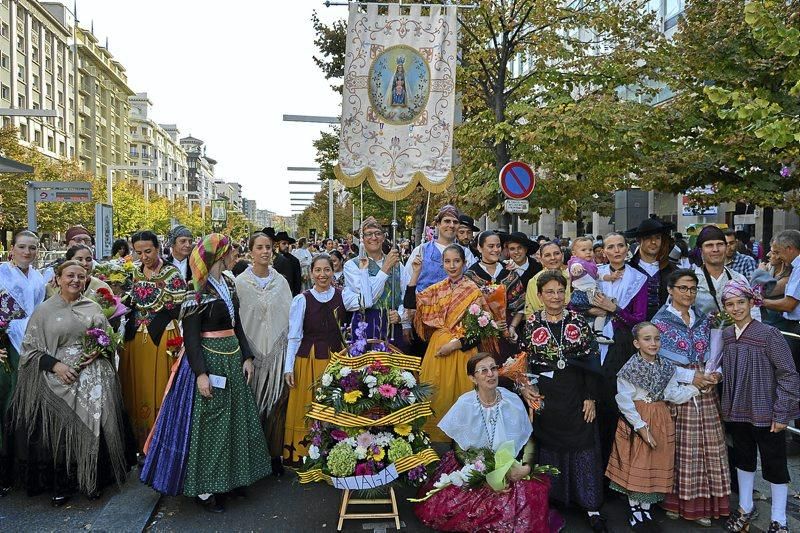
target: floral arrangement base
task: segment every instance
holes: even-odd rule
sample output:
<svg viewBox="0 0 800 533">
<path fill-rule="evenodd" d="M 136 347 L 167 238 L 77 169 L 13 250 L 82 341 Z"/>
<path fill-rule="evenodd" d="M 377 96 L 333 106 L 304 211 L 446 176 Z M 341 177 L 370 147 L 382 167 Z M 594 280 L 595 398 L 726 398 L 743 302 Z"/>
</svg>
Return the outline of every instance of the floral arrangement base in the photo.
<svg viewBox="0 0 800 533">
<path fill-rule="evenodd" d="M 350 520 L 354 519 L 359 520 L 367 519 L 384 518 L 394 519 L 397 530 L 401 528 L 396 496 L 393 487 L 389 486 L 387 498 L 352 498 L 353 492 L 349 489 L 345 489 L 342 496 L 342 502 L 340 507 L 337 531 L 341 531 L 343 526 L 344 520 Z M 357 513 L 348 511 L 348 505 L 391 505 L 391 512 L 379 513 Z"/>
</svg>

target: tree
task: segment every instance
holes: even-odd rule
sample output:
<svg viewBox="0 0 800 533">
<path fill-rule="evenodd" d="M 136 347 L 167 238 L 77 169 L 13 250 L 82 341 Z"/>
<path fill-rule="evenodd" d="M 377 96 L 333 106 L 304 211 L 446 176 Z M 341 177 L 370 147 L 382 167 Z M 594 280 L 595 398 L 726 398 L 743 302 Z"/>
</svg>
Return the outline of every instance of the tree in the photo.
<svg viewBox="0 0 800 533">
<path fill-rule="evenodd" d="M 654 111 L 645 102 L 652 91 L 646 81 L 656 79 L 663 55 L 663 38 L 653 25 L 653 15 L 646 15 L 642 1 L 584 0 L 570 3 L 559 0 L 484 0 L 477 9 L 461 11 L 461 66 L 458 72 L 458 83 L 462 98 L 464 121 L 456 130 L 456 143 L 461 159 L 457 172 L 458 193 L 480 212 L 499 211 L 501 199 L 498 188 L 484 185 L 494 183 L 501 168 L 512 159 L 523 159 L 540 172 L 532 204 L 545 209 L 559 208 L 563 218 L 574 221 L 580 210 L 607 209 L 609 193 L 628 187 L 644 158 L 639 149 L 650 130 L 642 124 L 642 117 Z M 621 88 L 627 88 L 633 98 L 620 98 Z M 512 75 L 511 65 L 518 64 Z"/>
<path fill-rule="evenodd" d="M 697 0 L 688 4 L 669 52 L 670 61 L 667 72 L 671 87 L 677 94 L 663 109 L 662 134 L 652 150 L 651 166 L 645 174 L 647 187 L 681 193 L 692 187 L 713 186 L 715 193 L 696 197 L 697 205 L 716 205 L 722 202 L 737 202 L 787 209 L 800 207 L 800 196 L 791 190 L 797 189 L 797 177 L 792 175 L 800 146 L 800 84 L 800 63 L 797 58 L 800 44 L 800 4 L 798 0 L 781 1 L 761 0 L 746 3 L 736 0 L 719 0 L 710 3 Z"/>
<path fill-rule="evenodd" d="M 315 229 L 317 236 L 328 236 L 329 210 L 328 187 L 324 186 L 314 197 L 312 204 L 299 215 L 297 220 L 298 234 L 302 236 L 309 235 L 311 229 Z M 350 232 L 352 225 L 352 202 L 349 195 L 337 194 L 334 190 L 334 235 L 339 236 Z"/>
</svg>

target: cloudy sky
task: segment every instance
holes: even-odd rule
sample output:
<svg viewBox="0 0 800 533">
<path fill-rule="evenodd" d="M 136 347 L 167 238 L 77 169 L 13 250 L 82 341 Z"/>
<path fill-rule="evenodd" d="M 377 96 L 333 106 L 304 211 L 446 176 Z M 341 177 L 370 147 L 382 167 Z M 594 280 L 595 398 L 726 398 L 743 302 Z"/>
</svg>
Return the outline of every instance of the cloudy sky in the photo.
<svg viewBox="0 0 800 533">
<path fill-rule="evenodd" d="M 127 69 L 130 88 L 137 92 L 146 92 L 154 105 L 152 118 L 159 123 L 177 123 L 183 137 L 190 134 L 206 141 L 209 156 L 219 161 L 216 176 L 243 184 L 244 196 L 256 200 L 259 209 L 269 209 L 285 215 L 290 213 L 288 179 L 314 180 L 316 176 L 311 173 L 286 172 L 286 166 L 314 166 L 312 142 L 324 125 L 281 122 L 283 114 L 336 116 L 339 111 L 340 97 L 332 92 L 312 58 L 315 53 L 311 14 L 316 9 L 325 22 L 346 17 L 346 7 L 324 7 L 322 0 L 273 0 L 269 1 L 231 0 L 78 0 L 77 13 L 81 26 L 87 28 L 94 22 L 94 32 L 102 44 L 108 36 L 110 51 Z M 73 0 L 64 0 L 66 4 L 71 8 Z"/>
</svg>

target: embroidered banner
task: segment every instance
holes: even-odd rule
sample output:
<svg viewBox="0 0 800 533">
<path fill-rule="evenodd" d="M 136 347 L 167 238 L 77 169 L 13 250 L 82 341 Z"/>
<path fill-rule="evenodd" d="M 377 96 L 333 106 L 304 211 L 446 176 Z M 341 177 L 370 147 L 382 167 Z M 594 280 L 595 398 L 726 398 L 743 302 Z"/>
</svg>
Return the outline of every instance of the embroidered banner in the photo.
<svg viewBox="0 0 800 533">
<path fill-rule="evenodd" d="M 456 7 L 434 6 L 424 8 L 419 5 L 401 6 L 394 4 L 382 8 L 386 14 L 379 13 L 379 6 L 375 4 L 364 5 L 353 2 L 350 6 L 347 35 L 339 157 L 334 173 L 348 187 L 358 186 L 366 179 L 380 197 L 389 201 L 402 199 L 409 195 L 418 183 L 433 193 L 443 192 L 452 180 L 452 157 L 457 41 Z"/>
</svg>

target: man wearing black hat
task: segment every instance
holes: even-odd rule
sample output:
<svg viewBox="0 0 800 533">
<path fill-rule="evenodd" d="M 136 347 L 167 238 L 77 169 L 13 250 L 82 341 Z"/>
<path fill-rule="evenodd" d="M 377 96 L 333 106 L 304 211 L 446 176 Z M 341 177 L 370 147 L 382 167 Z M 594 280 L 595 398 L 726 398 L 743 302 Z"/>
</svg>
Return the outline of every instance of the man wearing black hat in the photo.
<svg viewBox="0 0 800 533">
<path fill-rule="evenodd" d="M 293 296 L 299 295 L 302 291 L 302 274 L 299 260 L 290 253 L 288 246 L 296 242 L 293 238 L 289 237 L 286 231 L 276 233 L 273 227 L 266 227 L 263 231 L 266 235 L 270 236 L 278 249 L 278 251 L 273 260 L 273 268 L 286 278 Z"/>
<path fill-rule="evenodd" d="M 459 225 L 457 229 L 456 240 L 465 250 L 465 252 L 469 251 L 475 257 L 479 257 L 479 254 L 477 250 L 474 246 L 474 233 L 481 231 L 474 223 L 474 219 L 467 215 L 461 214 L 458 219 Z"/>
<path fill-rule="evenodd" d="M 506 244 L 510 260 L 514 262 L 513 266 L 524 286 L 527 290 L 528 283 L 542 268 L 540 263 L 531 259 L 528 255 L 536 253 L 540 246 L 535 242 L 529 239 L 525 233 L 517 231 L 510 234 L 506 237 Z"/>
<path fill-rule="evenodd" d="M 629 264 L 647 276 L 647 292 L 648 298 L 646 319 L 651 320 L 656 313 L 667 300 L 668 296 L 667 290 L 669 277 L 677 269 L 669 260 L 669 254 L 673 246 L 669 233 L 673 227 L 671 223 L 666 223 L 657 218 L 649 218 L 642 221 L 637 228 L 625 233 L 626 238 L 636 238 L 639 245 Z"/>
</svg>

